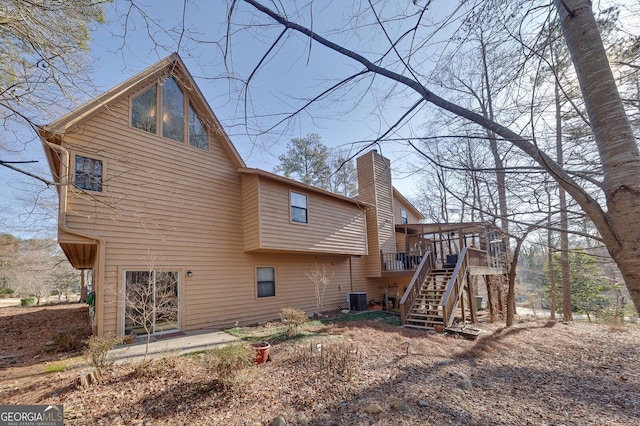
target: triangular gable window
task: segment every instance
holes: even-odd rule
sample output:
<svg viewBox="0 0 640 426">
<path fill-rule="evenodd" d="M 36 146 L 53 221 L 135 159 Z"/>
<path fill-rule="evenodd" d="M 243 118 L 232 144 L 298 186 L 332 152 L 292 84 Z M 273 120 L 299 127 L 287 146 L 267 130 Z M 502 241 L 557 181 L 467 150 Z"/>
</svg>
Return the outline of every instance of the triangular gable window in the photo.
<svg viewBox="0 0 640 426">
<path fill-rule="evenodd" d="M 195 109 L 183 92 L 175 78 L 171 77 L 158 85 L 154 85 L 131 99 L 131 126 L 155 134 L 160 134 L 164 137 L 181 143 L 186 140 L 189 145 L 208 151 L 208 135 L 207 128 Z M 160 109 L 161 114 L 157 114 Z"/>
</svg>

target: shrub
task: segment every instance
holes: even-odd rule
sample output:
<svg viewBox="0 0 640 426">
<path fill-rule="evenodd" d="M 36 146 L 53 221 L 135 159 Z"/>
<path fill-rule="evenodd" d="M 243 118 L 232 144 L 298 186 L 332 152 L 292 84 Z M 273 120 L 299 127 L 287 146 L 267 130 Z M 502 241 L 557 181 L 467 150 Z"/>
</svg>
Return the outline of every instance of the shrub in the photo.
<svg viewBox="0 0 640 426">
<path fill-rule="evenodd" d="M 175 357 L 166 357 L 158 360 L 146 359 L 137 364 L 134 369 L 134 375 L 139 378 L 153 378 L 165 375 L 170 371 L 175 369 L 177 365 L 177 361 Z"/>
<path fill-rule="evenodd" d="M 14 294 L 14 290 L 10 288 L 0 288 L 0 297 L 9 297 Z"/>
<path fill-rule="evenodd" d="M 53 349 L 59 352 L 72 352 L 77 351 L 83 348 L 85 339 L 89 333 L 89 329 L 87 325 L 72 324 L 65 327 L 57 329 L 52 339 L 53 345 Z"/>
<path fill-rule="evenodd" d="M 103 337 L 91 336 L 88 341 L 88 346 L 84 353 L 85 358 L 98 370 L 112 364 L 116 360 L 109 353 L 116 345 L 122 343 L 122 336 L 113 336 Z"/>
<path fill-rule="evenodd" d="M 233 344 L 216 348 L 204 354 L 204 359 L 208 373 L 215 375 L 214 380 L 221 390 L 231 390 L 240 386 L 243 372 L 253 365 L 256 353 L 254 349 L 245 344 Z"/>
<path fill-rule="evenodd" d="M 280 315 L 282 322 L 287 326 L 286 334 L 289 336 L 293 336 L 297 334 L 299 327 L 303 324 L 309 320 L 305 312 L 294 308 L 283 308 Z"/>
<path fill-rule="evenodd" d="M 25 307 L 30 306 L 34 306 L 35 304 L 35 298 L 24 298 L 20 300 L 21 306 Z"/>
</svg>

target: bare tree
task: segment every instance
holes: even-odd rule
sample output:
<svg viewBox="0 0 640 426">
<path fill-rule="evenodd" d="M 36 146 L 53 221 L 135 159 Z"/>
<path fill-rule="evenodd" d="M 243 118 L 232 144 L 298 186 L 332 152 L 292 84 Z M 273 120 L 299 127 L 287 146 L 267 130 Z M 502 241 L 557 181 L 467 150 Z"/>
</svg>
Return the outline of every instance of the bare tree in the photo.
<svg viewBox="0 0 640 426">
<path fill-rule="evenodd" d="M 32 129 L 64 114 L 86 99 L 86 95 L 94 95 L 88 72 L 90 68 L 88 52 L 90 44 L 90 31 L 95 24 L 104 22 L 103 6 L 110 0 L 40 0 L 36 1 L 18 0 L 3 0 L 0 4 L 0 101 L 0 165 L 5 172 L 0 180 L 0 192 L 26 198 L 22 203 L 13 203 L 0 213 L 1 220 L 14 232 L 19 232 L 26 228 L 31 235 L 42 236 L 42 230 L 51 228 L 52 220 L 42 223 L 43 210 L 41 204 L 47 189 L 55 184 L 50 177 L 50 172 L 38 163 L 34 149 L 40 150 L 40 140 Z"/>
<path fill-rule="evenodd" d="M 431 2 L 416 6 L 415 13 L 407 12 L 396 16 L 397 20 L 381 21 L 377 12 L 380 5 L 371 2 L 360 10 L 375 17 L 374 23 L 382 32 L 382 39 L 387 41 L 389 47 L 384 55 L 370 59 L 347 46 L 333 42 L 316 31 L 292 21 L 286 16 L 300 16 L 299 13 L 289 15 L 283 10 L 275 11 L 254 0 L 243 0 L 256 11 L 281 26 L 282 35 L 276 38 L 265 57 L 276 48 L 280 51 L 286 33 L 297 33 L 308 38 L 311 42 L 331 50 L 353 61 L 362 67 L 356 76 L 376 76 L 393 82 L 396 86 L 410 89 L 424 101 L 474 122 L 507 141 L 530 157 L 555 180 L 577 202 L 594 224 L 607 248 L 620 269 L 635 305 L 640 312 L 640 258 L 637 254 L 640 235 L 640 154 L 614 80 L 590 2 L 586 0 L 556 0 L 554 4 L 559 17 L 565 40 L 575 68 L 597 148 L 599 163 L 604 173 L 601 181 L 594 182 L 604 195 L 602 203 L 578 180 L 528 137 L 476 112 L 438 96 L 426 86 L 417 66 L 420 62 L 412 59 L 418 47 L 429 41 L 418 38 L 423 16 Z M 500 17 L 502 24 L 514 18 L 517 14 L 498 15 L 502 10 L 495 10 L 493 17 Z M 238 2 L 233 2 L 229 14 L 231 21 L 240 7 Z M 398 37 L 392 40 L 388 30 L 392 21 Z M 388 55 L 396 59 L 393 67 L 383 65 Z M 478 14 L 480 24 L 487 25 L 488 15 Z M 400 51 L 399 46 L 402 41 L 410 39 L 409 46 Z M 414 23 L 402 30 L 399 25 L 410 20 Z M 512 6 L 521 7 L 524 2 L 515 2 Z"/>
<path fill-rule="evenodd" d="M 177 328 L 178 314 L 177 290 L 178 286 L 178 272 L 155 270 L 155 261 L 151 262 L 147 271 L 126 271 L 126 286 L 122 299 L 125 312 L 125 329 L 134 335 L 136 331 L 141 330 L 145 336 L 145 359 L 148 354 L 149 345 L 152 334 L 165 328 Z"/>
<path fill-rule="evenodd" d="M 323 309 L 324 295 L 326 288 L 330 283 L 333 275 L 328 273 L 324 264 L 320 267 L 316 262 L 315 268 L 310 271 L 305 273 L 312 283 L 314 287 L 314 292 L 316 299 L 316 313 L 319 317 L 322 309 Z"/>
</svg>

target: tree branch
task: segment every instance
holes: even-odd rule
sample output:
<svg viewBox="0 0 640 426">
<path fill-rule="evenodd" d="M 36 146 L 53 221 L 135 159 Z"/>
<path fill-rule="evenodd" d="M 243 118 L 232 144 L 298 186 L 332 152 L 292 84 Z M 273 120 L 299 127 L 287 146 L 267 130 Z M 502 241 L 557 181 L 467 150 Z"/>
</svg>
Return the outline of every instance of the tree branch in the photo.
<svg viewBox="0 0 640 426">
<path fill-rule="evenodd" d="M 604 212 L 598 202 L 579 186 L 577 182 L 551 158 L 528 140 L 507 128 L 476 113 L 444 99 L 436 95 L 425 87 L 421 83 L 377 65 L 358 53 L 345 48 L 311 31 L 305 27 L 290 21 L 254 0 L 243 0 L 262 13 L 268 16 L 288 29 L 299 32 L 334 51 L 358 62 L 371 72 L 397 82 L 410 88 L 418 93 L 427 101 L 443 109 L 467 119 L 501 136 L 530 156 L 539 164 L 548 171 L 553 178 L 576 200 L 589 216 L 602 234 L 615 239 Z"/>
</svg>

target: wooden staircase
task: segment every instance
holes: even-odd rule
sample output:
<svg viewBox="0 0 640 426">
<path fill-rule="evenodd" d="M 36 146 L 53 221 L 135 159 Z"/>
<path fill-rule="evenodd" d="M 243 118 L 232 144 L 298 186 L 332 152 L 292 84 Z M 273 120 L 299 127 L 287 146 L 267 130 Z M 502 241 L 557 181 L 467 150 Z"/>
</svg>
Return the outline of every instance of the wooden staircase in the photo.
<svg viewBox="0 0 640 426">
<path fill-rule="evenodd" d="M 444 318 L 441 303 L 453 271 L 452 269 L 434 269 L 429 271 L 424 283 L 417 295 L 413 304 L 406 317 L 404 325 L 409 327 L 428 328 L 433 328 L 437 325 L 444 325 Z"/>
<path fill-rule="evenodd" d="M 491 275 L 504 275 L 503 269 L 488 267 L 486 257 L 486 252 L 473 248 L 463 247 L 458 255 L 457 261 L 453 269 L 435 269 L 434 255 L 430 251 L 425 253 L 399 303 L 400 314 L 403 325 L 410 327 L 425 329 L 433 329 L 440 324 L 443 328 L 451 327 L 455 319 L 455 313 L 460 308 L 461 320 L 466 321 L 465 308 L 469 310 L 471 324 L 477 322 L 476 302 L 474 296 L 474 276 L 485 276 L 485 280 Z"/>
</svg>

